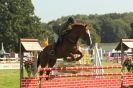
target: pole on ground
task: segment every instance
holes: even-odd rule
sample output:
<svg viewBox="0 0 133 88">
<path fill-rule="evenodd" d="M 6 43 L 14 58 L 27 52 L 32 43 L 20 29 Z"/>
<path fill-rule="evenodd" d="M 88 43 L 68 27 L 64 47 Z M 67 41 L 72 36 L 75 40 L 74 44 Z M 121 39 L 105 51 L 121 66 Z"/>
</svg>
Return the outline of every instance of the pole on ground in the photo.
<svg viewBox="0 0 133 88">
<path fill-rule="evenodd" d="M 121 73 L 121 88 L 123 87 L 123 66 L 124 54 L 123 43 L 121 38 L 121 66 L 122 64 Z"/>
</svg>

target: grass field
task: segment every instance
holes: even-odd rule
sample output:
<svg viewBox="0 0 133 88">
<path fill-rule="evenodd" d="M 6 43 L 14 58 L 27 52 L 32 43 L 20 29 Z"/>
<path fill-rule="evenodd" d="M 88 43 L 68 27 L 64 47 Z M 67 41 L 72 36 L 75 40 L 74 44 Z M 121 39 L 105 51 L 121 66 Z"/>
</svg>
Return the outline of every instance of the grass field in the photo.
<svg viewBox="0 0 133 88">
<path fill-rule="evenodd" d="M 0 88 L 20 88 L 20 87 L 19 83 L 20 85 L 19 81 L 20 83 L 19 78 L 19 70 L 0 70 Z"/>
<path fill-rule="evenodd" d="M 19 74 L 19 70 L 0 70 L 0 88 L 20 88 L 20 83 Z M 112 44 L 100 44 L 100 47 L 104 48 L 102 49 L 105 50 L 110 50 L 110 51 L 114 48 L 115 48 L 118 43 L 114 43 Z M 103 61 L 102 64 L 103 66 L 107 66 L 118 65 L 117 63 L 109 62 L 107 62 Z M 116 70 L 118 69 L 114 70 L 112 68 L 111 72 L 114 72 L 119 71 L 121 70 Z"/>
<path fill-rule="evenodd" d="M 118 44 L 119 43 L 100 43 L 99 46 L 104 50 L 112 51 L 112 49 L 115 49 Z"/>
<path fill-rule="evenodd" d="M 0 88 L 20 88 L 20 83 L 19 74 L 19 70 L 0 70 Z M 102 61 L 103 66 L 107 66 L 118 65 L 118 63 L 108 62 L 103 61 L 103 63 Z M 112 69 L 108 72 L 120 72 L 120 69 Z"/>
</svg>

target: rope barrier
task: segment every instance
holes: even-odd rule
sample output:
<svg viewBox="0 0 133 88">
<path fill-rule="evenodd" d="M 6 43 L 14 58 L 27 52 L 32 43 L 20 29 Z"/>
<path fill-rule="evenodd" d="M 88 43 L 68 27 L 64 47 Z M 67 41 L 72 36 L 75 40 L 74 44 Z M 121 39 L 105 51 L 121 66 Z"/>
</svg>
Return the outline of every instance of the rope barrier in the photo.
<svg viewBox="0 0 133 88">
<path fill-rule="evenodd" d="M 40 71 L 46 71 L 59 70 L 57 71 L 61 70 L 59 71 L 68 70 L 84 70 L 97 69 L 108 69 L 121 68 L 123 66 L 108 66 L 104 67 L 100 66 L 102 67 L 96 66 L 88 66 L 90 67 L 86 66 L 88 67 L 64 67 L 50 68 L 40 68 Z"/>
<path fill-rule="evenodd" d="M 95 76 L 120 76 L 122 74 L 120 73 L 109 73 L 97 74 L 93 73 L 90 73 L 86 74 L 73 74 L 59 75 L 48 75 L 50 76 L 47 75 L 39 76 L 39 78 L 56 78 L 69 77 L 82 77 L 86 76 L 84 77 Z"/>
</svg>

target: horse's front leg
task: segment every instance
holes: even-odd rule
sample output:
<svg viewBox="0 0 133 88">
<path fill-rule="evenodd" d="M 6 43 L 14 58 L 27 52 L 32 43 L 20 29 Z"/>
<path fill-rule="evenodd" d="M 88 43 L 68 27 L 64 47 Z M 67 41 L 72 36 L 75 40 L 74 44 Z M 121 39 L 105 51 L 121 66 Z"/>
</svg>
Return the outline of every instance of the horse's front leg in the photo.
<svg viewBox="0 0 133 88">
<path fill-rule="evenodd" d="M 39 76 L 42 76 L 44 72 L 42 69 L 40 72 L 39 70 Z M 41 78 L 40 77 L 40 79 L 41 79 Z"/>
<path fill-rule="evenodd" d="M 49 58 L 48 64 L 48 68 L 52 68 L 56 63 L 56 59 L 58 58 L 51 58 L 50 60 Z M 50 79 L 48 78 L 53 79 L 51 77 L 53 76 L 50 76 L 50 74 L 51 70 L 47 70 L 49 71 L 46 71 L 46 75 L 49 76 L 45 79 L 48 80 Z"/>
<path fill-rule="evenodd" d="M 77 61 L 79 61 L 83 56 L 83 55 L 78 49 L 76 53 L 77 54 L 81 55 L 80 56 L 74 59 Z"/>
<path fill-rule="evenodd" d="M 46 71 L 46 74 L 48 77 L 46 77 L 46 80 L 50 79 L 49 78 L 49 75 L 51 71 Z"/>
<path fill-rule="evenodd" d="M 76 60 L 75 59 L 73 53 L 69 53 L 69 55 L 67 55 L 71 58 L 66 60 L 69 62 Z"/>
</svg>

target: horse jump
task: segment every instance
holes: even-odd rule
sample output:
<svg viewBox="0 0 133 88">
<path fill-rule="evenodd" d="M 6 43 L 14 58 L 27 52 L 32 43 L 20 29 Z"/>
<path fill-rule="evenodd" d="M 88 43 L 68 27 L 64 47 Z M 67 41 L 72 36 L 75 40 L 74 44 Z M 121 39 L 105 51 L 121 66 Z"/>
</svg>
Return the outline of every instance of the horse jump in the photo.
<svg viewBox="0 0 133 88">
<path fill-rule="evenodd" d="M 78 74 L 68 74 L 52 75 L 48 75 L 50 76 L 45 75 L 39 76 L 38 79 L 41 78 L 42 78 L 40 81 L 40 88 L 123 88 L 125 87 L 121 87 L 121 83 L 122 81 L 121 77 L 123 76 L 123 86 L 128 87 L 126 86 L 133 85 L 133 73 L 125 73 L 123 74 L 119 72 L 117 73 L 98 73 L 100 74 L 92 73 L 86 73 L 84 72 L 80 74 L 76 73 Z M 110 69 L 121 69 L 121 66 L 108 66 L 104 67 L 74 67 L 58 68 L 42 68 L 39 70 L 43 70 L 45 71 L 49 70 L 54 71 L 58 70 L 59 71 L 63 71 L 70 70 L 68 71 L 74 70 L 79 71 L 83 70 L 82 71 L 90 70 L 103 69 L 109 70 Z M 23 86 L 22 88 L 37 88 L 34 86 L 36 85 L 35 80 L 38 80 L 36 79 L 30 79 L 30 81 L 23 81 L 23 83 L 22 84 L 25 84 L 26 87 L 24 87 L 24 85 Z M 47 78 L 48 77 L 52 77 L 53 79 L 46 81 L 48 80 L 43 79 L 43 78 Z M 35 85 L 34 85 L 31 84 L 35 83 Z M 25 78 L 24 80 L 26 80 Z"/>
<path fill-rule="evenodd" d="M 50 68 L 52 68 L 56 63 L 57 58 L 71 57 L 70 61 L 73 60 L 71 61 L 76 61 L 80 60 L 83 56 L 81 52 L 77 49 L 75 51 L 75 46 L 76 46 L 79 39 L 80 38 L 82 38 L 89 46 L 91 43 L 91 41 L 89 29 L 88 30 L 87 25 L 81 24 L 75 24 L 71 25 L 72 27 L 73 28 L 69 31 L 68 32 L 66 35 L 64 35 L 62 42 L 58 42 L 56 45 L 55 50 L 56 51 L 54 55 L 50 55 L 51 48 L 52 48 L 54 44 L 53 45 L 49 45 L 45 47 L 41 53 L 39 54 L 37 63 L 37 67 L 39 67 L 39 65 L 43 68 L 47 66 Z M 76 58 L 75 59 L 74 54 L 79 54 L 80 56 Z M 41 75 L 44 73 L 42 69 L 40 72 L 40 76 Z M 47 71 L 46 74 L 49 75 L 50 73 L 50 71 Z"/>
</svg>

